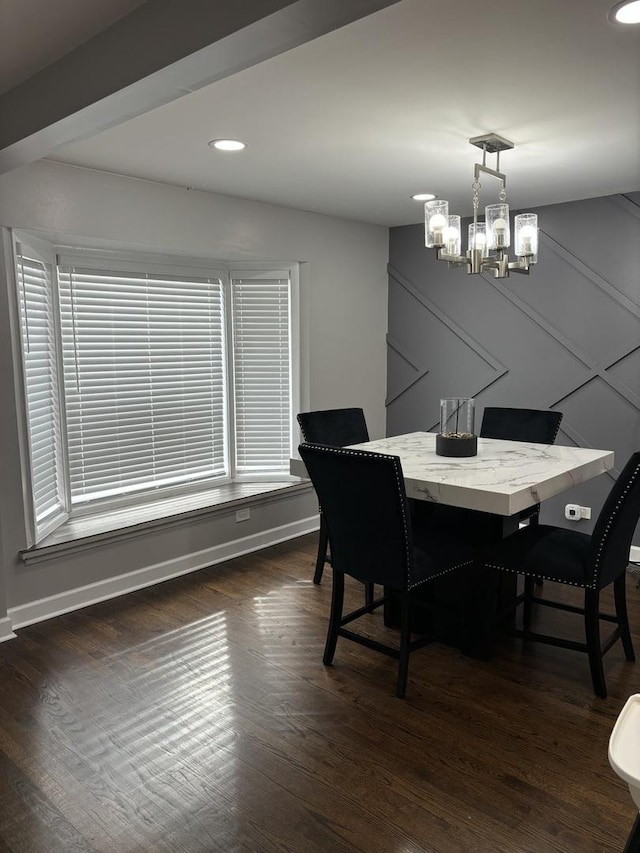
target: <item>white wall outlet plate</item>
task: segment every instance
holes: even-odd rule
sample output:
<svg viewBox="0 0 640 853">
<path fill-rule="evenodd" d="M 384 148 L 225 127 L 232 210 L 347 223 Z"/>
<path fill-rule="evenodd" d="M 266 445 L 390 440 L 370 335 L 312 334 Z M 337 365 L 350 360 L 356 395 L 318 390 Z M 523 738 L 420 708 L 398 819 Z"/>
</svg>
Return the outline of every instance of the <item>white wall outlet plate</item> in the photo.
<svg viewBox="0 0 640 853">
<path fill-rule="evenodd" d="M 581 519 L 581 506 L 574 504 L 567 504 L 565 507 L 565 517 L 567 520 L 578 521 Z"/>
<path fill-rule="evenodd" d="M 578 521 L 583 519 L 587 520 L 591 519 L 591 508 L 573 504 L 567 504 L 565 507 L 565 517 L 567 520 Z"/>
</svg>

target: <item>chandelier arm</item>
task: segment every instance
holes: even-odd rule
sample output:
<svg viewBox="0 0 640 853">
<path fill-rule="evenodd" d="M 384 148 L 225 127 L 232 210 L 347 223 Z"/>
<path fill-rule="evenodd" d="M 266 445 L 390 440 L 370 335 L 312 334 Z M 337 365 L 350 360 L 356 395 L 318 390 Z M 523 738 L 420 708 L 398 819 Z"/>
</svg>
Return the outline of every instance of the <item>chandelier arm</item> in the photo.
<svg viewBox="0 0 640 853">
<path fill-rule="evenodd" d="M 437 259 L 440 260 L 447 261 L 450 266 L 469 266 L 470 262 L 469 258 L 463 255 L 456 255 L 447 253 L 442 248 L 438 248 L 436 255 Z"/>
<path fill-rule="evenodd" d="M 525 257 L 517 261 L 509 262 L 508 267 L 509 271 L 527 275 L 530 273 L 530 266 L 531 266 L 529 257 Z"/>
</svg>

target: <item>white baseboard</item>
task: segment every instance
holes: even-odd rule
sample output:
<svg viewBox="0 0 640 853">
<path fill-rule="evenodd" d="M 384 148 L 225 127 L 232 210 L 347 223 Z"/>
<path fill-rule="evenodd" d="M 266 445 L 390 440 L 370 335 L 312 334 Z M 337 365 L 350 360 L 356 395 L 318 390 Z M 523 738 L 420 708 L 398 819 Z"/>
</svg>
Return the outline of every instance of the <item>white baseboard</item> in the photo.
<svg viewBox="0 0 640 853">
<path fill-rule="evenodd" d="M 0 643 L 10 639 L 15 638 L 15 633 L 13 631 L 13 624 L 11 618 L 8 616 L 0 619 Z"/>
<path fill-rule="evenodd" d="M 8 610 L 8 618 L 0 621 L 0 642 L 15 636 L 13 630 L 48 619 L 195 571 L 318 530 L 318 515 L 315 516 L 268 530 L 138 570 L 15 607 Z M 3 620 L 8 624 L 3 632 Z"/>
<path fill-rule="evenodd" d="M 15 637 L 14 630 L 42 621 L 198 570 L 318 530 L 318 515 L 308 518 L 171 560 L 35 601 L 9 609 L 7 617 L 0 619 L 0 643 Z M 631 546 L 629 560 L 640 563 L 640 546 Z"/>
</svg>

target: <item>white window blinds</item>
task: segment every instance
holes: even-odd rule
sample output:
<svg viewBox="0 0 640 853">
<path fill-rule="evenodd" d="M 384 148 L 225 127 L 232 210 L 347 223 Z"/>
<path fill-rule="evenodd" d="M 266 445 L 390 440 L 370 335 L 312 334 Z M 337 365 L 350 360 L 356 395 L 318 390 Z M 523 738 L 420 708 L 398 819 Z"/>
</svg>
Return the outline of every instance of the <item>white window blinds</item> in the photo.
<svg viewBox="0 0 640 853">
<path fill-rule="evenodd" d="M 56 266 L 55 247 L 32 235 L 16 236 L 16 316 L 21 336 L 25 412 L 23 466 L 31 542 L 39 542 L 67 517 L 107 512 L 112 508 L 209 489 L 237 478 L 245 480 L 289 480 L 293 413 L 299 405 L 297 265 L 278 270 L 254 266 L 240 270 L 200 260 L 60 247 Z"/>
<path fill-rule="evenodd" d="M 153 488 L 188 483 L 204 478 L 228 477 L 225 429 L 227 420 L 224 310 L 222 279 L 66 265 L 58 268 L 63 348 L 69 475 L 72 504 Z"/>
<path fill-rule="evenodd" d="M 50 531 L 65 511 L 61 421 L 54 308 L 54 293 L 52 283 L 52 265 L 39 257 L 29 246 L 16 242 L 16 269 L 26 408 L 32 504 L 31 512 L 34 530 L 32 534 L 36 540 Z"/>
<path fill-rule="evenodd" d="M 274 474 L 288 474 L 291 443 L 291 287 L 287 273 L 262 273 L 232 277 L 234 348 L 234 387 L 236 470 L 237 475 Z"/>
</svg>

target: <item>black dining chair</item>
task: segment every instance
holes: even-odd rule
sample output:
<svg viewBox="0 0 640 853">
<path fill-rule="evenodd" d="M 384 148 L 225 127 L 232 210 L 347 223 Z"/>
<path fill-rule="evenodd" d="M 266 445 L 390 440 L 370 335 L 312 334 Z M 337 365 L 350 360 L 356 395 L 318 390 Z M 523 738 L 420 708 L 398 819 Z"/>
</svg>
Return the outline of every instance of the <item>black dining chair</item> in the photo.
<svg viewBox="0 0 640 853">
<path fill-rule="evenodd" d="M 370 440 L 363 409 L 359 408 L 343 408 L 299 413 L 297 417 L 304 442 L 341 447 L 348 445 L 364 443 Z M 313 583 L 320 584 L 325 563 L 331 564 L 328 535 L 321 506 L 320 507 L 320 523 L 318 547 Z"/>
<path fill-rule="evenodd" d="M 594 690 L 597 696 L 605 699 L 607 694 L 602 657 L 620 638 L 627 661 L 634 661 L 635 657 L 628 622 L 626 602 L 626 572 L 633 535 L 640 516 L 640 450 L 631 456 L 612 488 L 601 510 L 591 535 L 549 525 L 525 526 L 484 553 L 485 565 L 495 569 L 525 575 L 524 591 L 516 600 L 523 605 L 523 630 L 510 629 L 510 633 L 522 638 L 587 653 L 589 661 Z M 533 605 L 544 605 L 584 616 L 585 643 L 531 632 Z M 584 590 L 584 607 L 579 607 L 534 596 L 534 580 L 538 577 Z M 613 583 L 614 589 L 615 615 L 600 613 L 600 592 Z M 615 628 L 602 643 L 600 636 L 600 620 L 616 624 Z"/>
<path fill-rule="evenodd" d="M 499 407 L 485 407 L 480 432 L 481 437 L 547 444 L 554 444 L 564 414 L 558 411 L 521 408 Z"/>
<path fill-rule="evenodd" d="M 485 407 L 480 430 L 480 437 L 495 439 L 500 439 L 545 444 L 554 444 L 563 416 L 562 412 L 551 410 L 542 410 L 522 408 L 496 407 Z M 520 522 L 526 521 L 531 524 L 537 524 L 539 520 L 540 504 L 537 504 L 522 511 L 519 515 Z"/>
<path fill-rule="evenodd" d="M 405 696 L 410 653 L 434 639 L 427 635 L 411 640 L 411 619 L 414 606 L 429 607 L 428 602 L 416 602 L 413 593 L 435 578 L 472 564 L 474 555 L 469 546 L 441 536 L 437 530 L 421 530 L 413 534 L 400 459 L 396 456 L 351 449 L 309 444 L 301 444 L 299 451 L 318 495 L 330 537 L 333 574 L 331 611 L 323 662 L 329 666 L 333 661 L 339 636 L 395 658 L 399 661 L 395 696 Z M 390 601 L 393 596 L 399 597 L 400 621 L 400 640 L 397 648 L 350 630 L 347 625 Z M 384 596 L 350 612 L 344 613 L 345 574 L 366 583 L 379 584 L 385 587 Z"/>
</svg>

